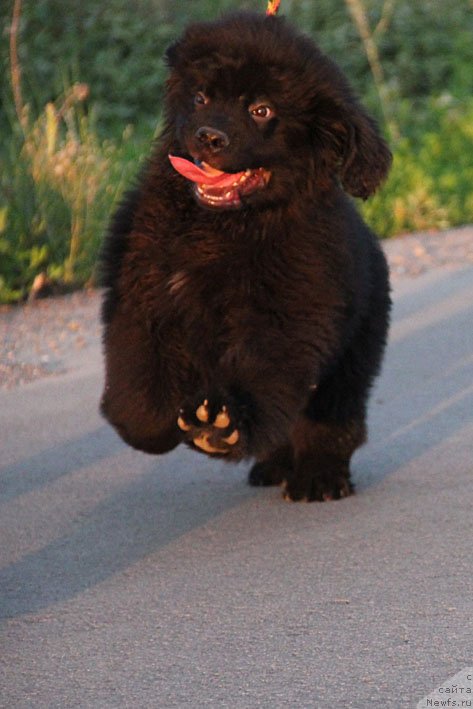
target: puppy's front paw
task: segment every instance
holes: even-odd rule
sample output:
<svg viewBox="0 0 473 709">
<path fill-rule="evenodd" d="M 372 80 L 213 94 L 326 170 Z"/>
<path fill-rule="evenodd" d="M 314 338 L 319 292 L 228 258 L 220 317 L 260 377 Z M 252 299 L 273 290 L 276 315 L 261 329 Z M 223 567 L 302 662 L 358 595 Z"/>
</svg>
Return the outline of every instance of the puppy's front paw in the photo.
<svg viewBox="0 0 473 709">
<path fill-rule="evenodd" d="M 236 418 L 232 413 L 230 406 L 225 404 L 220 404 L 204 399 L 200 404 L 181 408 L 177 420 L 177 425 L 186 435 L 186 440 L 191 446 L 211 455 L 222 455 L 237 454 L 241 440 L 241 431 L 237 428 Z"/>
</svg>

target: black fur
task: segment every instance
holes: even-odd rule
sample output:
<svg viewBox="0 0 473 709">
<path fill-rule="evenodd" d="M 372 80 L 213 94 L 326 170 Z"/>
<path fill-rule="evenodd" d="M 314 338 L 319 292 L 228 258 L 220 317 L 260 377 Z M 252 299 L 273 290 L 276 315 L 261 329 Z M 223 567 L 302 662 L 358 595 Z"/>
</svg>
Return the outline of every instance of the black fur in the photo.
<svg viewBox="0 0 473 709">
<path fill-rule="evenodd" d="M 315 47 L 311 40 L 292 29 L 283 19 L 240 12 L 216 22 L 193 24 L 167 54 L 170 71 L 166 95 L 166 126 L 134 192 L 130 193 L 116 215 L 104 247 L 102 261 L 106 288 L 103 309 L 106 380 L 101 411 L 131 446 L 152 453 L 164 453 L 184 441 L 193 447 L 201 435 L 225 460 L 255 459 L 249 482 L 260 486 L 285 481 L 286 495 L 292 499 L 324 500 L 350 494 L 349 464 L 353 451 L 365 441 L 366 404 L 370 386 L 380 366 L 387 330 L 390 304 L 387 265 L 375 237 L 364 224 L 346 193 L 365 198 L 374 192 L 389 170 L 391 156 L 375 125 L 359 105 L 339 69 Z M 172 169 L 167 153 L 202 159 L 227 172 L 263 167 L 272 173 L 268 186 L 243 198 L 241 209 L 206 209 L 194 198 L 191 183 Z M 210 125 L 229 139 L 211 154 L 209 145 L 196 144 L 196 130 Z M 268 102 L 275 110 L 270 120 L 256 123 L 247 107 Z M 230 423 L 222 430 L 210 424 L 225 405 Z M 195 412 L 206 399 L 209 422 L 203 422 Z M 204 106 L 193 102 L 197 91 L 209 98 Z M 224 442 L 236 429 L 238 440 L 230 445 Z M 176 424 L 179 415 L 186 430 Z"/>
</svg>

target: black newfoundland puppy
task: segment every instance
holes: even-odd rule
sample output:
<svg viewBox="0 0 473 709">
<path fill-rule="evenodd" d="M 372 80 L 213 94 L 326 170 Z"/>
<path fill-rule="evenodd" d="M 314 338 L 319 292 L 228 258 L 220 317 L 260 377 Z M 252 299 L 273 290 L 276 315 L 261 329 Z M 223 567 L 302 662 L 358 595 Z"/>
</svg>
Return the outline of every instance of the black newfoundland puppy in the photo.
<svg viewBox="0 0 473 709">
<path fill-rule="evenodd" d="M 367 399 L 371 383 L 379 370 L 387 332 L 390 303 L 387 266 L 376 239 L 363 222 L 347 194 L 367 199 L 387 175 L 392 157 L 375 124 L 360 107 L 339 69 L 315 47 L 311 40 L 295 31 L 283 19 L 242 12 L 214 22 L 193 24 L 167 52 L 170 74 L 167 87 L 165 128 L 135 190 L 129 193 L 114 219 L 102 256 L 106 292 L 103 307 L 106 379 L 101 412 L 130 446 L 159 455 L 184 442 L 198 451 L 228 460 L 255 459 L 248 480 L 254 485 L 284 484 L 285 496 L 292 500 L 329 500 L 351 494 L 349 464 L 353 452 L 364 442 Z"/>
</svg>

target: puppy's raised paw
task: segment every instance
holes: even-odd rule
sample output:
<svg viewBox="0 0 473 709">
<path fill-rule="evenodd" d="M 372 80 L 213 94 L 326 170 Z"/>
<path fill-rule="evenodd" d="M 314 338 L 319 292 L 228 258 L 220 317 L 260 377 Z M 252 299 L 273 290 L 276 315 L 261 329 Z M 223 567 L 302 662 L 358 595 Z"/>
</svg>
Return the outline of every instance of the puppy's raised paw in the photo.
<svg viewBox="0 0 473 709">
<path fill-rule="evenodd" d="M 185 407 L 180 410 L 177 419 L 177 425 L 185 434 L 185 440 L 193 447 L 211 455 L 228 455 L 235 451 L 235 446 L 240 442 L 241 438 L 235 419 L 232 415 L 228 406 L 224 404 L 216 404 L 207 398 L 197 405 Z"/>
</svg>

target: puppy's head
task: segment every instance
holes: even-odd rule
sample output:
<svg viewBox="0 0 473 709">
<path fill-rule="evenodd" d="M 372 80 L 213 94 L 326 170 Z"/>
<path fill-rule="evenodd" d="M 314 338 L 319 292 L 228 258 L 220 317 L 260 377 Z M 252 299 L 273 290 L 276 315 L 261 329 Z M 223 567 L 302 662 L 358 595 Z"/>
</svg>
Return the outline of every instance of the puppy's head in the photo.
<svg viewBox="0 0 473 709">
<path fill-rule="evenodd" d="M 216 22 L 193 24 L 167 52 L 167 60 L 170 67 L 166 101 L 167 132 L 170 151 L 184 160 L 179 164 L 190 167 L 181 171 L 192 180 L 195 196 L 203 206 L 221 209 L 238 208 L 249 205 L 280 204 L 302 193 L 309 197 L 317 190 L 328 192 L 340 183 L 349 194 L 365 198 L 374 192 L 386 175 L 391 161 L 391 155 L 375 124 L 359 105 L 339 69 L 319 51 L 310 39 L 298 33 L 281 18 L 239 12 Z"/>
</svg>

